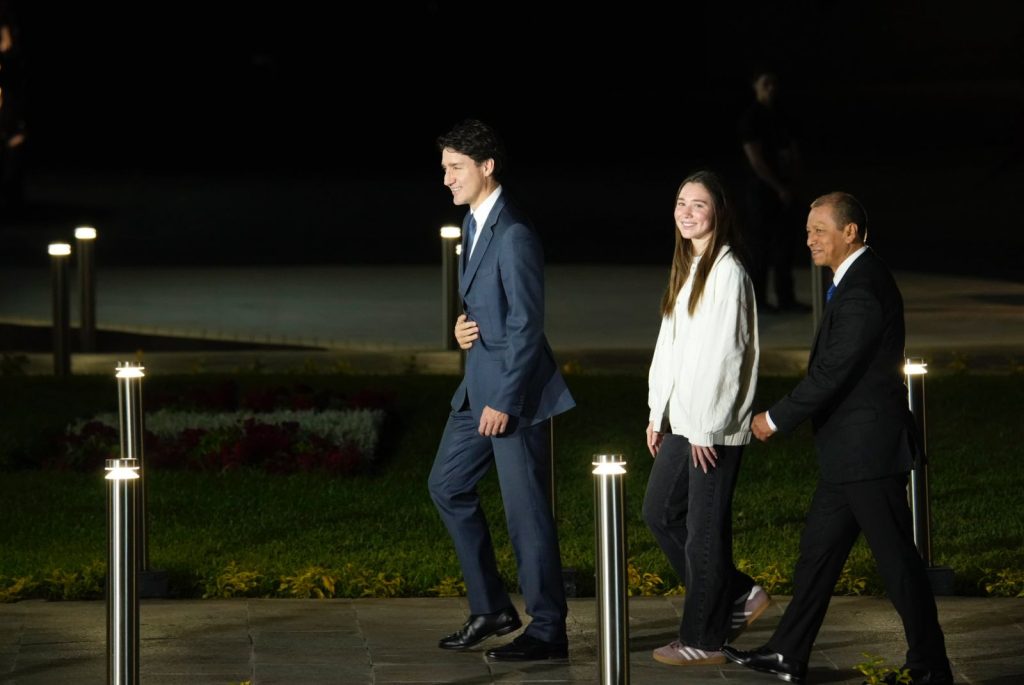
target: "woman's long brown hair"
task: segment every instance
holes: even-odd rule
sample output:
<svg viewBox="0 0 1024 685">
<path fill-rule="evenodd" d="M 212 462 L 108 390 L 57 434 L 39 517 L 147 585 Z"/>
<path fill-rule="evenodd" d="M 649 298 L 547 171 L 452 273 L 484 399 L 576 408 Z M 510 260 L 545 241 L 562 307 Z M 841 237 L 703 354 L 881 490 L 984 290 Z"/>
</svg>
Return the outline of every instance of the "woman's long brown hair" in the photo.
<svg viewBox="0 0 1024 685">
<path fill-rule="evenodd" d="M 702 185 L 712 198 L 712 229 L 710 241 L 702 257 L 694 275 L 694 281 L 687 308 L 688 314 L 693 315 L 702 297 L 711 269 L 723 247 L 736 245 L 738 237 L 731 207 L 728 201 L 724 186 L 717 174 L 707 170 L 700 170 L 691 174 L 680 184 L 675 197 L 676 202 L 682 189 L 687 183 L 696 183 Z M 675 247 L 668 285 L 661 302 L 661 312 L 664 317 L 673 313 L 678 295 L 689 275 L 691 265 L 695 256 L 692 249 L 692 241 L 683 237 L 677 228 L 675 232 Z"/>
</svg>

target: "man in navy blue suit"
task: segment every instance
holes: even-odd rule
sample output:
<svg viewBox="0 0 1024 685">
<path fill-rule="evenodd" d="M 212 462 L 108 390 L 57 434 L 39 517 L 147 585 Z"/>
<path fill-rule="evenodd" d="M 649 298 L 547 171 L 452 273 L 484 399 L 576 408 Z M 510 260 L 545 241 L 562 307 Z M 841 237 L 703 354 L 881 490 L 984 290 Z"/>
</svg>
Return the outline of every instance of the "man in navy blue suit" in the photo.
<svg viewBox="0 0 1024 685">
<path fill-rule="evenodd" d="M 746 652 L 727 645 L 721 650 L 729 660 L 793 683 L 803 683 L 812 646 L 824 619 L 833 590 L 857 537 L 862 531 L 875 557 L 889 597 L 902 620 L 908 644 L 905 666 L 914 685 L 952 685 L 953 679 L 924 561 L 915 547 L 906 492 L 907 476 L 919 451 L 903 378 L 905 327 L 902 297 L 891 272 L 867 245 L 867 214 L 857 199 L 846 193 L 832 192 L 813 201 L 807 220 L 807 242 L 814 264 L 831 268 L 834 277 L 821 323 L 811 351 L 806 377 L 786 396 L 753 418 L 751 429 L 758 439 L 767 440 L 777 431 L 790 431 L 806 420 L 811 420 L 821 473 L 804 529 L 793 580 L 794 595 L 770 641 L 760 648 Z M 890 673 L 885 682 L 895 683 L 899 674 Z"/>
<path fill-rule="evenodd" d="M 511 643 L 489 650 L 486 656 L 494 660 L 527 661 L 567 657 L 566 606 L 556 528 L 548 498 L 550 471 L 549 419 L 575 406 L 543 331 L 544 312 L 543 255 L 538 236 L 520 211 L 510 202 L 498 180 L 504 161 L 504 148 L 492 129 L 478 120 L 466 120 L 438 139 L 445 184 L 452 193 L 454 204 L 470 206 L 464 221 L 460 271 L 460 292 L 466 312 L 458 318 L 454 333 L 459 346 L 467 352 L 464 376 L 451 401 L 451 410 L 429 479 L 430 494 L 454 542 L 467 588 L 470 616 L 460 630 L 439 640 L 443 649 L 467 649 L 492 636 L 510 634 L 522 625 L 498 571 L 493 545 L 476 486 L 494 462 L 497 472 L 526 611 L 533 619 L 524 632 Z"/>
</svg>

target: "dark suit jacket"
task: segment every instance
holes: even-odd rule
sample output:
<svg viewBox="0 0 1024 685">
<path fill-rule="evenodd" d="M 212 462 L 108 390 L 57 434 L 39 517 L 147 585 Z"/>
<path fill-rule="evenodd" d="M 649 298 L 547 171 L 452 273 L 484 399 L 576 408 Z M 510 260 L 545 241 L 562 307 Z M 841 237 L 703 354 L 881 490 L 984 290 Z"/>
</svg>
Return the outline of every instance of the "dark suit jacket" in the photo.
<svg viewBox="0 0 1024 685">
<path fill-rule="evenodd" d="M 811 352 L 807 375 L 792 392 L 769 410 L 772 420 L 781 431 L 789 431 L 808 418 L 812 421 L 822 478 L 825 482 L 840 483 L 877 478 L 910 471 L 918 442 L 912 439 L 914 429 L 902 373 L 904 363 L 905 329 L 902 298 L 890 271 L 869 248 L 851 264 L 827 306 Z"/>
<path fill-rule="evenodd" d="M 452 398 L 452 409 L 460 409 L 468 398 L 471 410 L 478 419 L 485 405 L 517 418 L 520 425 L 532 425 L 575 406 L 543 331 L 544 313 L 544 275 L 543 252 L 537 235 L 521 213 L 508 201 L 504 189 L 487 218 L 468 263 L 462 270 L 462 261 L 469 252 L 469 245 L 464 241 L 460 266 L 460 292 L 468 319 L 478 322 L 480 336 L 467 353 L 464 378 Z M 467 235 L 468 213 L 463 226 L 463 235 Z"/>
</svg>

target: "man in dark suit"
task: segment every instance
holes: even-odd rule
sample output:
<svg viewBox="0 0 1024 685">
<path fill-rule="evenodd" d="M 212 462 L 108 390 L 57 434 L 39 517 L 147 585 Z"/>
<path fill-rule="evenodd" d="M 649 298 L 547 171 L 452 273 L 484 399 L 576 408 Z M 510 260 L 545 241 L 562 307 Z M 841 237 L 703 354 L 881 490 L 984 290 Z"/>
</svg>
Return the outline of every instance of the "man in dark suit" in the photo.
<svg viewBox="0 0 1024 685">
<path fill-rule="evenodd" d="M 918 450 L 901 371 L 904 360 L 905 328 L 901 293 L 886 266 L 866 245 L 867 216 L 853 195 L 832 192 L 812 202 L 807 224 L 807 243 L 816 266 L 830 266 L 834 275 L 820 327 L 811 352 L 807 375 L 788 395 L 751 421 L 754 435 L 764 441 L 777 431 L 790 431 L 808 418 L 812 422 L 821 475 L 810 507 L 794 576 L 794 595 L 770 641 L 759 649 L 744 652 L 728 645 L 722 650 L 731 661 L 799 684 L 804 678 L 813 642 L 824 619 L 834 586 L 858 534 L 862 531 L 876 559 L 889 597 L 903 621 L 908 647 L 906 666 L 915 684 L 953 683 L 942 633 L 924 562 L 915 547 L 906 492 L 907 475 Z"/>
<path fill-rule="evenodd" d="M 539 238 L 521 213 L 510 203 L 498 181 L 504 159 L 504 149 L 491 127 L 469 119 L 438 139 L 445 184 L 452 192 L 455 205 L 470 205 L 464 222 L 460 269 L 460 292 L 466 312 L 458 318 L 454 334 L 461 348 L 467 351 L 464 377 L 452 399 L 450 413 L 429 479 L 429 491 L 455 544 L 467 589 L 471 615 L 461 629 L 439 641 L 443 649 L 467 649 L 494 635 L 505 635 L 522 626 L 499 573 L 492 543 L 476 487 L 492 463 L 496 464 L 510 538 L 516 555 L 519 582 L 531 624 L 513 642 L 486 652 L 495 660 L 522 661 L 567 657 L 566 608 L 556 527 L 548 498 L 551 474 L 549 428 L 550 418 L 575 406 L 543 332 L 544 307 L 543 258 Z"/>
</svg>

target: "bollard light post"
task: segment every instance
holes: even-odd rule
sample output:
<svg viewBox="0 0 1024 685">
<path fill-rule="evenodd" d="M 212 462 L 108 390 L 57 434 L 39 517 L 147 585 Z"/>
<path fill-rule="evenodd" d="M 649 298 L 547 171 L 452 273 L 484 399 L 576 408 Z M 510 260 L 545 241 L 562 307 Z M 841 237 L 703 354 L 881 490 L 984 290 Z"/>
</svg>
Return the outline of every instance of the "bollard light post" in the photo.
<svg viewBox="0 0 1024 685">
<path fill-rule="evenodd" d="M 70 352 L 69 289 L 67 270 L 67 262 L 72 250 L 69 243 L 52 243 L 47 247 L 51 260 L 52 311 L 52 336 L 54 359 L 54 376 L 62 378 L 71 374 Z"/>
<path fill-rule="evenodd" d="M 138 577 L 138 558 L 136 506 L 140 474 L 137 458 L 106 459 L 108 560 L 106 591 L 107 613 L 107 685 L 134 685 L 140 682 L 139 654 L 140 648 L 140 623 Z"/>
<path fill-rule="evenodd" d="M 456 226 L 445 226 L 440 229 L 442 256 L 442 349 L 449 350 L 459 350 L 458 345 L 453 336 L 454 326 L 459 315 L 462 311 L 461 300 L 459 293 L 458 255 L 461 238 L 461 229 Z"/>
<path fill-rule="evenodd" d="M 82 226 L 75 229 L 74 233 L 77 245 L 76 251 L 78 270 L 80 297 L 80 310 L 79 314 L 80 322 L 81 349 L 84 352 L 95 352 L 96 338 L 95 285 L 95 258 L 94 247 L 97 234 L 95 227 Z"/>
<path fill-rule="evenodd" d="M 629 685 L 628 617 L 626 562 L 626 545 L 624 515 L 624 488 L 625 462 L 620 454 L 599 454 L 594 456 L 595 537 L 598 651 L 598 682 L 602 685 Z"/>
<path fill-rule="evenodd" d="M 136 528 L 138 535 L 139 567 L 140 571 L 147 571 L 149 564 L 147 545 L 146 507 L 143 450 L 144 426 L 141 391 L 141 382 L 144 377 L 144 367 L 130 362 L 123 362 L 118 365 L 116 374 L 118 393 L 121 455 L 126 459 L 135 459 L 137 466 L 138 477 L 143 481 L 136 498 Z"/>
<path fill-rule="evenodd" d="M 907 359 L 904 369 L 907 383 L 909 408 L 913 416 L 920 441 L 920 452 L 917 463 L 910 473 L 909 494 L 912 516 L 914 541 L 927 566 L 931 564 L 930 516 L 927 467 L 927 445 L 924 391 L 924 377 L 927 372 L 927 364 L 920 358 Z"/>
<path fill-rule="evenodd" d="M 911 509 L 914 541 L 926 565 L 934 594 L 939 595 L 953 595 L 953 572 L 951 568 L 933 566 L 932 561 L 930 497 L 928 474 L 928 458 L 924 379 L 927 372 L 927 365 L 922 358 L 907 358 L 904 369 L 908 394 L 908 405 L 914 420 L 920 447 L 916 462 L 911 472 L 908 487 L 908 497 Z"/>
<path fill-rule="evenodd" d="M 146 494 L 147 484 L 144 455 L 144 419 L 142 405 L 142 380 L 145 376 L 143 366 L 130 362 L 123 362 L 118 365 L 117 374 L 121 454 L 124 458 L 135 459 L 140 482 L 135 499 L 135 529 L 137 538 L 140 596 L 145 597 L 162 597 L 167 595 L 168 580 L 165 572 L 150 569 Z"/>
</svg>

